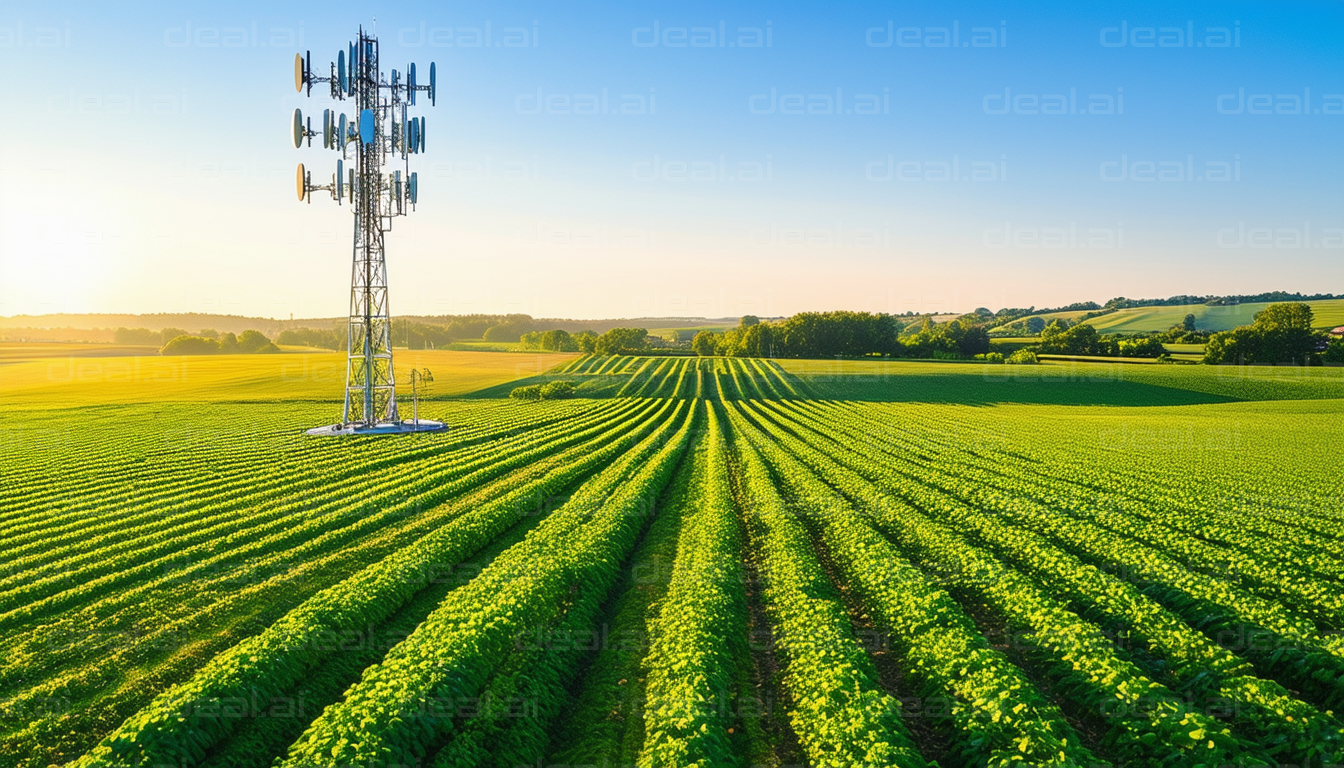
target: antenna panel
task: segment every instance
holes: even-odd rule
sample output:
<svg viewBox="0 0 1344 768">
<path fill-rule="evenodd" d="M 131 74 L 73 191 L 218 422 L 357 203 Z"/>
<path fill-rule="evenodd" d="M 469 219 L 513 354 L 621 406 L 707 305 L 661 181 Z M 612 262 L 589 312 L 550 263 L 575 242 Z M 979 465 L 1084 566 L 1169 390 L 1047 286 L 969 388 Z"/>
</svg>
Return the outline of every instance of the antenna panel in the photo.
<svg viewBox="0 0 1344 768">
<path fill-rule="evenodd" d="M 429 94 L 432 106 L 436 105 L 436 67 L 434 62 L 431 62 L 430 68 L 429 89 Z"/>
<path fill-rule="evenodd" d="M 302 54 L 296 53 L 294 67 L 294 73 L 296 92 L 302 92 L 304 81 L 305 66 Z"/>
<path fill-rule="evenodd" d="M 294 145 L 296 149 L 301 147 L 304 134 L 303 118 L 300 109 L 296 108 L 293 114 L 293 122 L 292 129 Z"/>
<path fill-rule="evenodd" d="M 375 134 L 375 119 L 373 109 L 365 109 L 361 111 L 359 127 L 359 132 L 362 143 L 366 145 L 370 145 L 374 142 Z"/>
<path fill-rule="evenodd" d="M 305 166 L 300 162 L 297 167 L 296 184 L 298 198 L 301 202 L 305 199 L 306 191 L 306 177 Z"/>
</svg>

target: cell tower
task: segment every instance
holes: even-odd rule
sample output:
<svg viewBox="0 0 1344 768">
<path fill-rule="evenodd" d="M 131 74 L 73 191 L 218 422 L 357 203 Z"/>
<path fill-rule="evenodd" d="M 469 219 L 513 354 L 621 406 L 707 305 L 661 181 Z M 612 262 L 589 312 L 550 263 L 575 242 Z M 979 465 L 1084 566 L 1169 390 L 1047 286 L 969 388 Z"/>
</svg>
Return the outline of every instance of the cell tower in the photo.
<svg viewBox="0 0 1344 768">
<path fill-rule="evenodd" d="M 319 137 L 323 148 L 341 153 L 329 184 L 313 184 L 311 171 L 298 164 L 297 193 L 300 200 L 311 202 L 313 192 L 328 191 L 339 204 L 350 203 L 354 218 L 353 255 L 348 327 L 348 365 L 342 422 L 308 430 L 309 435 L 369 435 L 444 430 L 442 422 L 399 418 L 396 397 L 385 254 L 385 235 L 391 228 L 393 218 L 414 210 L 418 197 L 418 176 L 409 170 L 409 156 L 425 151 L 425 118 L 407 116 L 407 109 L 416 105 L 416 94 L 424 91 L 433 106 L 436 99 L 436 68 L 431 62 L 427 84 L 418 83 L 415 63 L 385 78 L 379 67 L 379 40 L 361 28 L 356 42 L 339 52 L 328 77 L 319 77 L 312 70 L 311 52 L 296 55 L 294 73 L 296 90 L 311 96 L 314 85 L 328 82 L 333 101 L 352 101 L 351 115 L 325 108 L 320 131 L 297 108 L 293 115 L 293 141 L 297 149 Z M 384 166 L 399 161 L 403 168 L 385 174 Z"/>
</svg>

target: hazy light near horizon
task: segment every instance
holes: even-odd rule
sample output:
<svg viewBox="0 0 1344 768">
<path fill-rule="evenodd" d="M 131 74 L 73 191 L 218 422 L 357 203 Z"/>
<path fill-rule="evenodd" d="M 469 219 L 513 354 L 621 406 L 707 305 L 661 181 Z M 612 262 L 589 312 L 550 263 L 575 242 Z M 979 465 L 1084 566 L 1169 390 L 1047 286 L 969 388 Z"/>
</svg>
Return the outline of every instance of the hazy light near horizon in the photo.
<svg viewBox="0 0 1344 768">
<path fill-rule="evenodd" d="M 420 210 L 397 223 L 387 246 L 393 314 L 524 313 L 545 317 L 788 315 L 801 310 L 954 311 L 1179 293 L 1344 292 L 1344 6 L 1093 4 L 1062 14 L 1031 4 L 816 7 L 678 5 L 568 9 L 542 4 L 411 4 L 377 9 L 385 68 L 438 61 L 442 94 L 428 115 L 427 153 L 412 162 L 422 177 Z M 335 317 L 347 311 L 350 209 L 293 200 L 293 164 L 330 174 L 331 152 L 292 149 L 285 124 L 295 105 L 320 116 L 329 99 L 294 94 L 290 61 L 299 46 L 324 64 L 369 11 L 352 3 L 299 13 L 261 3 L 209 7 L 19 2 L 0 7 L 0 66 L 21 74 L 10 89 L 24 119 L 0 121 L 0 314 L 198 311 L 276 317 Z"/>
</svg>

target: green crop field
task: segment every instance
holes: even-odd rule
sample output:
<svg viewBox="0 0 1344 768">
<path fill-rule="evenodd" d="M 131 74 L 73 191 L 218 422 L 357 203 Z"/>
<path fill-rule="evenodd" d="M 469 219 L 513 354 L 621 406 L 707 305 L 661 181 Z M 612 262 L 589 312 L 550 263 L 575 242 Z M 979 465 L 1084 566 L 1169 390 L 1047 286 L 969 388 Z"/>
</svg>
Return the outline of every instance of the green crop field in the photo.
<svg viewBox="0 0 1344 768">
<path fill-rule="evenodd" d="M 1037 365 L 510 354 L 462 351 L 397 352 L 397 363 L 435 373 L 420 415 L 446 421 L 448 431 L 386 438 L 311 438 L 303 429 L 335 420 L 343 356 L 320 353 L 189 358 L 71 356 L 0 348 L 0 766 L 287 768 L 314 766 L 1120 766 L 1325 765 L 1344 761 L 1344 368 L 1178 366 L 1056 362 Z M 546 402 L 509 399 L 514 385 L 572 380 L 580 397 Z"/>
<path fill-rule="evenodd" d="M 1198 330 L 1221 331 L 1252 323 L 1256 313 L 1266 308 L 1269 303 L 1246 303 L 1226 306 L 1200 304 L 1194 305 L 1139 307 L 1120 310 L 1084 321 L 1104 333 L 1131 333 L 1164 331 L 1181 323 L 1187 314 L 1194 314 Z M 1344 298 L 1305 302 L 1313 308 L 1315 327 L 1323 329 L 1344 325 Z M 1047 323 L 1055 317 L 1075 321 L 1087 313 L 1082 310 L 1039 314 Z M 1020 320 L 996 330 L 1001 334 L 1011 334 L 1021 329 Z"/>
</svg>

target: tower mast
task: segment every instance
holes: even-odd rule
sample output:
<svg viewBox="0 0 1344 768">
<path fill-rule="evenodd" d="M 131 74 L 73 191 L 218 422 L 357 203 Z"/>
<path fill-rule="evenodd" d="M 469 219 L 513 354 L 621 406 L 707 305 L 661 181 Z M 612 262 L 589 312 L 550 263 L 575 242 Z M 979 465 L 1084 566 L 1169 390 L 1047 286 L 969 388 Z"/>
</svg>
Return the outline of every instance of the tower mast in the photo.
<svg viewBox="0 0 1344 768">
<path fill-rule="evenodd" d="M 417 92 L 426 92 L 432 105 L 436 99 L 435 65 L 431 62 L 428 85 L 417 84 L 414 63 L 401 73 L 393 69 L 389 79 L 380 70 L 378 39 L 361 28 L 356 41 L 339 53 L 326 78 L 313 74 L 310 54 L 295 56 L 295 88 L 310 95 L 314 84 L 328 83 L 333 100 L 354 102 L 353 116 L 325 109 L 320 133 L 295 109 L 293 130 L 296 149 L 320 134 L 323 147 L 342 153 L 330 185 L 312 184 L 311 174 L 300 163 L 297 182 L 298 198 L 311 202 L 312 191 L 327 190 L 338 203 L 351 203 L 354 224 L 348 327 L 346 390 L 341 423 L 309 430 L 309 435 L 384 434 L 412 431 L 431 431 L 444 428 L 440 422 L 399 419 L 396 397 L 384 238 L 394 218 L 412 211 L 418 199 L 418 174 L 409 171 L 409 156 L 424 151 L 424 117 L 407 117 L 407 107 L 415 105 Z M 384 165 L 399 159 L 403 168 L 385 175 Z M 343 163 L 352 160 L 348 173 Z"/>
</svg>

